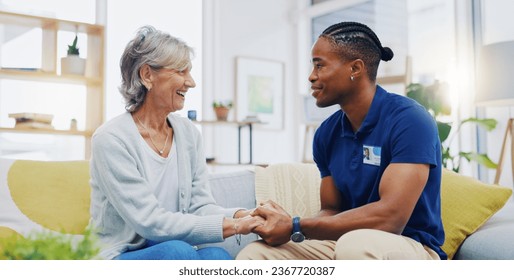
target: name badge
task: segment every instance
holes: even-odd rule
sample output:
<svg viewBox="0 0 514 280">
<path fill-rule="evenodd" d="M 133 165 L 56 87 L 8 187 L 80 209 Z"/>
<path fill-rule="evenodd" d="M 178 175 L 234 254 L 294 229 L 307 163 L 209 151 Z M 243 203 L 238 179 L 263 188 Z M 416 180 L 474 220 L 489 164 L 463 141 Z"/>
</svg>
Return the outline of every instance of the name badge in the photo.
<svg viewBox="0 0 514 280">
<path fill-rule="evenodd" d="M 381 147 L 377 147 L 373 146 L 363 145 L 363 163 L 378 166 L 380 166 L 381 158 Z"/>
</svg>

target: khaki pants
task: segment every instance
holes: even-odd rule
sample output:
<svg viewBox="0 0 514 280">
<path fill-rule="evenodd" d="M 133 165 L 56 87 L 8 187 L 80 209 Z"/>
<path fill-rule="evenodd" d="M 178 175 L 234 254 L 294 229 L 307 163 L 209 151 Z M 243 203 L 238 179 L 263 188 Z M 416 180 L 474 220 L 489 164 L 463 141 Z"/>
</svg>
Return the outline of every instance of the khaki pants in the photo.
<svg viewBox="0 0 514 280">
<path fill-rule="evenodd" d="M 280 246 L 274 247 L 269 246 L 261 240 L 252 243 L 245 247 L 238 255 L 236 259 L 241 260 L 307 260 L 311 259 L 316 260 L 354 260 L 358 259 L 401 260 L 413 259 L 422 260 L 438 260 L 440 259 L 437 253 L 428 247 L 412 239 L 407 237 L 378 230 L 368 229 L 361 229 L 346 233 L 336 241 L 312 240 L 306 240 L 301 243 L 289 242 Z"/>
</svg>

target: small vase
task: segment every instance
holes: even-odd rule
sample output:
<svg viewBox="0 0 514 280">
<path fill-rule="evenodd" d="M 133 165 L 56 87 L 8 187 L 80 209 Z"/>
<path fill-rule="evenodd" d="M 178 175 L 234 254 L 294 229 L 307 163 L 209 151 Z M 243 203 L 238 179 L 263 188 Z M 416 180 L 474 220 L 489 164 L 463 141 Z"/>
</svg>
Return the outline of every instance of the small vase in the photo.
<svg viewBox="0 0 514 280">
<path fill-rule="evenodd" d="M 217 120 L 220 121 L 227 121 L 228 115 L 230 109 L 226 107 L 215 107 L 214 109 L 216 116 Z"/>
<path fill-rule="evenodd" d="M 81 58 L 77 55 L 69 55 L 61 58 L 61 74 L 84 75 L 85 73 L 86 60 L 83 58 Z"/>
</svg>

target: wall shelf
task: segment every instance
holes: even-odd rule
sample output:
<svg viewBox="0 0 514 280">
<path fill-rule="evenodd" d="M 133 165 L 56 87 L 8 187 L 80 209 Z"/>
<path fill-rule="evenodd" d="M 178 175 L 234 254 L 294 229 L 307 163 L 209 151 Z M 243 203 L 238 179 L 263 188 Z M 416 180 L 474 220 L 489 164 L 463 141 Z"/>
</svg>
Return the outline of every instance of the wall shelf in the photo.
<svg viewBox="0 0 514 280">
<path fill-rule="evenodd" d="M 12 67 L 0 67 L 0 80 L 14 80 L 32 82 L 43 82 L 57 85 L 66 84 L 82 86 L 85 90 L 86 96 L 85 103 L 78 104 L 85 107 L 85 129 L 76 131 L 67 130 L 16 128 L 0 127 L 0 133 L 50 134 L 55 135 L 71 135 L 85 137 L 85 158 L 88 159 L 90 155 L 90 141 L 93 133 L 104 121 L 104 64 L 105 26 L 59 19 L 4 11 L 0 11 L 0 30 L 2 30 L 0 44 L 5 44 L 11 40 L 23 35 L 27 32 L 37 29 L 40 34 L 40 50 L 36 41 L 30 50 L 41 51 L 40 67 L 36 68 Z M 67 46 L 57 45 L 62 31 L 83 34 L 87 37 L 86 70 L 84 75 L 60 75 L 59 63 L 58 50 Z M 3 92 L 4 95 L 14 95 L 19 92 Z M 0 112 L 3 115 L 12 112 Z"/>
<path fill-rule="evenodd" d="M 88 137 L 88 138 L 92 136 L 93 132 L 94 131 L 89 131 L 75 130 L 77 131 L 67 130 L 49 129 L 35 128 L 31 129 L 27 128 L 20 129 L 22 128 L 14 128 L 0 127 L 0 132 L 18 133 L 35 134 L 45 134 L 66 135 L 71 135 Z"/>
<path fill-rule="evenodd" d="M 4 79 L 34 81 L 54 83 L 63 83 L 70 84 L 89 85 L 87 84 L 95 85 L 99 85 L 103 82 L 101 78 L 95 77 L 88 77 L 77 75 L 58 75 L 54 73 L 42 71 L 19 70 L 7 69 L 0 69 L 0 78 Z"/>
</svg>

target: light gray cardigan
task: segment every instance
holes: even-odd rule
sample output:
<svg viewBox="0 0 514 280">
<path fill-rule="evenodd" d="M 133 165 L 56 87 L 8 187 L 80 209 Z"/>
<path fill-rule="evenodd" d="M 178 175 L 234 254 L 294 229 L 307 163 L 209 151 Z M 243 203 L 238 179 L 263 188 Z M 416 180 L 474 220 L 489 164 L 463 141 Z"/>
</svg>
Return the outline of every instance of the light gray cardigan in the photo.
<svg viewBox="0 0 514 280">
<path fill-rule="evenodd" d="M 145 244 L 145 240 L 161 241 L 172 240 L 181 240 L 194 245 L 206 243 L 219 242 L 223 240 L 222 223 L 224 217 L 232 217 L 237 209 L 226 209 L 216 205 L 208 185 L 206 164 L 202 146 L 202 139 L 198 130 L 190 120 L 170 113 L 168 117 L 174 131 L 174 142 L 177 146 L 179 185 L 179 208 L 182 212 L 172 213 L 160 207 L 157 200 L 147 182 L 144 161 L 147 156 L 142 145 L 141 137 L 130 113 L 127 112 L 109 121 L 96 130 L 92 139 L 92 155 L 90 163 L 91 187 L 91 224 L 99 233 L 100 239 L 104 245 L 100 254 L 102 258 L 111 259 L 126 251 L 140 248 Z"/>
</svg>

